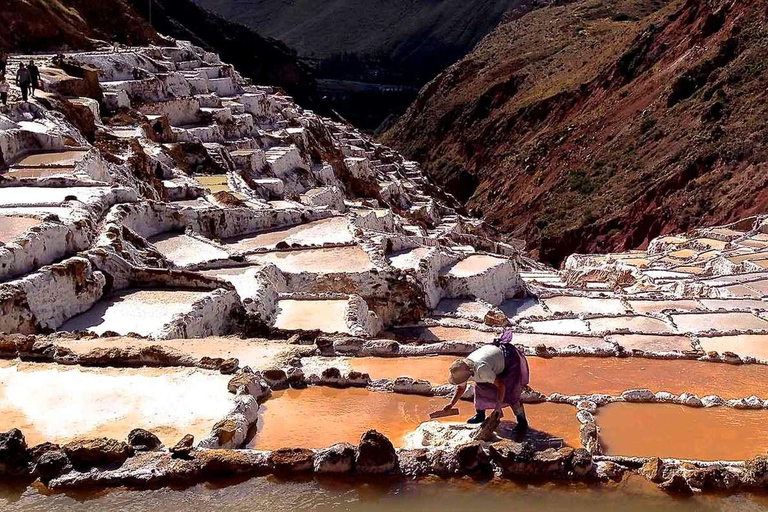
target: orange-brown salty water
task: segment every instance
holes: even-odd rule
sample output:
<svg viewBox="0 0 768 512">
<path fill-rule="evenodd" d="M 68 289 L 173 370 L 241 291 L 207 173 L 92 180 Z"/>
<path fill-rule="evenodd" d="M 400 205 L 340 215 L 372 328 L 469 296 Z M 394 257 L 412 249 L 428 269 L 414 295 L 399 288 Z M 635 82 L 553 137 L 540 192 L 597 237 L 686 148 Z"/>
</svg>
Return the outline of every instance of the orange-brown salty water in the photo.
<svg viewBox="0 0 768 512">
<path fill-rule="evenodd" d="M 73 166 L 85 158 L 87 151 L 77 151 L 72 151 L 44 152 L 27 156 L 17 163 L 18 166 L 42 166 L 46 165 L 65 166 Z"/>
<path fill-rule="evenodd" d="M 338 247 L 262 253 L 249 257 L 248 261 L 263 263 L 273 263 L 284 272 L 294 273 L 307 272 L 324 272 L 328 273 L 341 272 L 359 272 L 370 271 L 375 267 L 368 254 L 358 245 Z"/>
<path fill-rule="evenodd" d="M 349 328 L 346 322 L 346 310 L 348 301 L 343 299 L 311 300 L 280 299 L 278 303 L 278 313 L 274 324 L 276 328 L 290 330 L 318 330 L 329 333 L 349 333 Z"/>
<path fill-rule="evenodd" d="M 717 394 L 724 398 L 741 398 L 753 395 L 768 399 L 768 365 L 734 365 L 686 360 L 666 360 L 630 358 L 562 357 L 548 359 L 528 357 L 531 374 L 531 387 L 545 394 L 558 393 L 572 395 L 599 393 L 618 395 L 628 389 L 647 388 L 653 391 L 667 391 L 677 394 L 694 393 L 701 397 L 712 394 Z M 448 366 L 457 358 L 453 356 L 379 358 L 375 357 L 351 358 L 348 363 L 352 369 L 369 374 L 374 379 L 384 378 L 393 379 L 403 376 L 427 380 L 434 384 L 443 384 L 447 382 Z"/>
<path fill-rule="evenodd" d="M 443 407 L 448 402 L 446 397 L 426 397 L 369 391 L 362 389 L 339 389 L 323 387 L 310 387 L 303 390 L 291 390 L 275 393 L 262 409 L 258 432 L 249 445 L 259 449 L 274 449 L 289 447 L 321 448 L 340 442 L 358 443 L 361 434 L 370 429 L 375 429 L 384 434 L 397 446 L 402 446 L 405 436 L 429 418 L 430 413 Z M 579 446 L 579 426 L 573 407 L 561 404 L 538 404 L 527 406 L 529 421 L 534 429 L 562 438 L 568 445 Z M 463 422 L 474 413 L 472 403 L 463 401 L 459 403 L 460 415 L 439 420 L 445 422 L 458 421 Z M 507 408 L 505 413 L 511 421 L 511 413 Z"/>
<path fill-rule="evenodd" d="M 627 389 L 648 388 L 655 392 L 666 391 L 677 394 L 685 392 L 694 393 L 701 397 L 712 394 L 717 394 L 724 398 L 741 398 L 755 395 L 768 399 L 768 366 L 758 365 L 745 365 L 737 366 L 721 363 L 714 363 L 686 360 L 665 360 L 634 358 L 594 358 L 564 357 L 548 359 L 528 357 L 531 373 L 531 386 L 538 391 L 547 394 L 555 392 L 572 395 L 598 393 L 617 395 Z"/>
<path fill-rule="evenodd" d="M 369 357 L 351 358 L 348 363 L 353 370 L 369 374 L 372 379 L 393 379 L 403 376 L 419 379 L 426 380 L 433 384 L 447 384 L 448 370 L 451 363 L 458 358 L 454 356 L 421 356 L 419 357 L 393 358 Z"/>
<path fill-rule="evenodd" d="M 768 431 L 765 427 L 768 417 L 768 410 L 743 410 L 721 407 L 703 409 L 670 404 L 649 404 L 615 403 L 599 409 L 596 417 L 605 454 L 629 456 L 654 456 L 700 460 L 745 460 L 766 452 L 768 445 Z"/>
<path fill-rule="evenodd" d="M 0 216 L 0 242 L 7 243 L 19 237 L 32 227 L 42 223 L 39 219 L 31 217 Z"/>
</svg>

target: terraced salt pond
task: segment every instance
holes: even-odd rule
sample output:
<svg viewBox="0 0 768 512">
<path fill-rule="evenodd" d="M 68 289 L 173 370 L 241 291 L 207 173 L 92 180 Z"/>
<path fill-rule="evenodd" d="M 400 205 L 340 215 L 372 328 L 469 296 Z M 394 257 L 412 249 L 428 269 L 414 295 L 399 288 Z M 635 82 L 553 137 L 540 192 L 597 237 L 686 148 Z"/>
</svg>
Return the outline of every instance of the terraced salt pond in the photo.
<svg viewBox="0 0 768 512">
<path fill-rule="evenodd" d="M 620 299 L 604 298 L 593 298 L 569 296 L 556 296 L 542 301 L 552 312 L 577 313 L 622 314 L 627 311 Z"/>
<path fill-rule="evenodd" d="M 349 328 L 346 321 L 346 309 L 349 302 L 345 299 L 317 300 L 304 300 L 282 299 L 278 301 L 278 311 L 274 326 L 275 328 L 287 330 L 318 330 L 328 333 L 349 333 Z"/>
<path fill-rule="evenodd" d="M 744 335 L 709 337 L 700 337 L 699 340 L 702 347 L 706 352 L 713 351 L 720 353 L 731 352 L 741 356 L 749 356 L 764 360 L 768 360 L 768 335 L 762 334 L 751 335 L 745 334 Z"/>
<path fill-rule="evenodd" d="M 288 350 L 290 346 L 283 342 L 273 342 L 261 339 L 243 339 L 235 337 L 215 337 L 163 340 L 159 340 L 128 337 L 112 337 L 110 338 L 85 338 L 77 339 L 61 338 L 56 340 L 57 345 L 66 347 L 79 355 L 86 354 L 92 350 L 117 348 L 122 349 L 161 346 L 196 358 L 209 357 L 226 359 L 237 358 L 242 366 L 248 365 L 253 369 L 263 369 L 275 367 L 277 356 Z"/>
<path fill-rule="evenodd" d="M 8 243 L 21 236 L 31 228 L 40 224 L 41 222 L 39 219 L 31 217 L 0 216 L 0 242 L 4 243 Z"/>
<path fill-rule="evenodd" d="M 742 398 L 754 395 L 768 400 L 768 366 L 758 365 L 734 365 L 686 360 L 675 361 L 638 358 L 559 357 L 548 359 L 528 357 L 531 373 L 531 387 L 544 394 L 559 393 L 569 395 L 603 393 L 619 396 L 624 390 L 648 388 L 654 392 L 665 391 L 680 395 L 685 392 L 697 394 L 700 398 L 715 393 L 724 398 Z"/>
<path fill-rule="evenodd" d="M 605 453 L 611 455 L 661 457 L 702 460 L 746 460 L 758 455 L 765 455 L 768 444 L 768 432 L 765 427 L 768 417 L 768 410 L 741 410 L 723 407 L 699 408 L 668 404 L 649 404 L 615 403 L 600 408 L 595 416 L 600 430 L 600 437 Z"/>
<path fill-rule="evenodd" d="M 324 387 L 310 387 L 303 390 L 288 390 L 274 393 L 260 412 L 258 431 L 249 446 L 261 449 L 276 449 L 284 447 L 296 447 L 321 448 L 340 442 L 357 443 L 362 433 L 372 427 L 384 434 L 397 446 L 402 446 L 406 435 L 414 430 L 424 421 L 429 421 L 429 414 L 447 404 L 447 398 L 376 392 L 360 389 L 339 389 Z M 532 428 L 563 440 L 571 446 L 579 446 L 579 425 L 573 407 L 561 404 L 539 404 L 526 407 Z M 461 416 L 441 419 L 442 422 L 463 421 L 475 413 L 471 403 L 463 401 L 458 404 Z"/>
<path fill-rule="evenodd" d="M 466 277 L 480 274 L 496 266 L 503 264 L 508 260 L 491 256 L 479 254 L 473 254 L 444 270 L 445 274 L 455 277 Z"/>
<path fill-rule="evenodd" d="M 148 239 L 157 249 L 161 253 L 172 262 L 179 266 L 184 266 L 198 264 L 214 260 L 227 259 L 229 256 L 227 252 L 210 244 L 183 233 L 164 233 Z"/>
<path fill-rule="evenodd" d="M 585 333 L 590 331 L 587 325 L 583 320 L 576 318 L 572 319 L 559 319 L 531 322 L 530 325 L 534 332 L 541 333 L 565 334 L 570 333 Z"/>
<path fill-rule="evenodd" d="M 196 176 L 195 179 L 203 186 L 209 190 L 212 195 L 218 192 L 228 192 L 232 193 L 234 192 L 229 185 L 227 175 L 214 175 L 212 176 Z"/>
<path fill-rule="evenodd" d="M 616 342 L 627 351 L 638 350 L 653 352 L 688 352 L 693 350 L 690 338 L 686 336 L 670 335 L 638 334 L 614 334 L 609 336 L 610 340 Z"/>
<path fill-rule="evenodd" d="M 594 332 L 601 332 L 626 330 L 630 332 L 672 333 L 676 330 L 670 325 L 663 321 L 655 318 L 642 316 L 633 316 L 629 317 L 624 316 L 620 317 L 602 317 L 589 319 L 590 329 Z"/>
<path fill-rule="evenodd" d="M 57 206 L 66 200 L 74 199 L 83 202 L 88 202 L 99 198 L 111 192 L 109 187 L 66 187 L 62 188 L 40 187 L 6 187 L 0 189 L 0 207 L 21 206 L 46 205 Z"/>
<path fill-rule="evenodd" d="M 248 261 L 256 263 L 274 263 L 281 271 L 290 273 L 313 272 L 331 273 L 346 272 L 361 272 L 373 270 L 375 266 L 366 252 L 359 246 L 350 246 L 273 252 L 254 255 L 248 257 Z"/>
<path fill-rule="evenodd" d="M 286 228 L 282 228 L 230 238 L 222 241 L 223 246 L 241 251 L 246 251 L 255 249 L 274 248 L 278 243 L 283 242 L 290 246 L 295 244 L 304 246 L 328 244 L 343 244 L 353 242 L 353 237 L 348 228 L 348 222 L 346 218 L 341 216 L 324 219 Z"/>
<path fill-rule="evenodd" d="M 54 176 L 72 176 L 74 172 L 74 167 L 57 167 L 53 168 L 39 167 L 25 167 L 21 168 L 11 169 L 3 174 L 4 177 L 13 178 L 42 178 Z"/>
<path fill-rule="evenodd" d="M 349 358 L 348 363 L 351 369 L 357 371 L 369 374 L 372 379 L 393 379 L 403 376 L 428 381 L 434 385 L 447 384 L 448 370 L 451 363 L 456 360 L 456 356 L 427 356 L 423 357 L 390 358 L 370 357 Z"/>
<path fill-rule="evenodd" d="M 395 252 L 388 255 L 389 262 L 393 267 L 404 270 L 413 269 L 418 268 L 419 262 L 427 256 L 431 248 L 429 247 L 419 247 Z"/>
<path fill-rule="evenodd" d="M 228 376 L 196 369 L 143 369 L 85 368 L 51 364 L 2 362 L 0 366 L 0 432 L 15 428 L 21 429 L 30 446 L 46 441 L 61 443 L 80 438 L 106 437 L 124 439 L 133 428 L 141 427 L 151 430 L 167 445 L 173 445 L 187 433 L 192 433 L 198 441 L 208 435 L 213 424 L 221 419 L 231 407 L 231 396 L 227 391 Z"/>
<path fill-rule="evenodd" d="M 130 289 L 117 292 L 100 301 L 87 311 L 70 319 L 58 329 L 62 331 L 88 331 L 100 334 L 109 331 L 125 334 L 132 332 L 145 336 L 152 336 L 160 333 L 176 314 L 190 312 L 194 302 L 204 297 L 209 292 L 175 289 Z"/>
<path fill-rule="evenodd" d="M 80 150 L 73 150 L 69 151 L 44 152 L 32 154 L 27 156 L 14 165 L 17 167 L 61 166 L 68 167 L 73 167 L 84 159 L 88 152 Z"/>
<path fill-rule="evenodd" d="M 393 332 L 400 336 L 422 339 L 426 341 L 450 341 L 473 342 L 489 342 L 494 340 L 498 335 L 491 332 L 477 331 L 465 328 L 438 326 L 432 327 L 423 327 L 394 329 Z"/>
<path fill-rule="evenodd" d="M 200 273 L 206 276 L 219 278 L 229 282 L 235 286 L 236 290 L 242 299 L 254 297 L 259 288 L 255 275 L 260 271 L 260 266 L 248 266 L 246 267 L 241 267 L 225 268 L 200 271 Z"/>
<path fill-rule="evenodd" d="M 673 320 L 681 332 L 702 332 L 714 329 L 720 331 L 759 329 L 768 329 L 768 321 L 747 312 L 731 312 L 727 313 L 686 314 L 673 315 Z"/>
</svg>

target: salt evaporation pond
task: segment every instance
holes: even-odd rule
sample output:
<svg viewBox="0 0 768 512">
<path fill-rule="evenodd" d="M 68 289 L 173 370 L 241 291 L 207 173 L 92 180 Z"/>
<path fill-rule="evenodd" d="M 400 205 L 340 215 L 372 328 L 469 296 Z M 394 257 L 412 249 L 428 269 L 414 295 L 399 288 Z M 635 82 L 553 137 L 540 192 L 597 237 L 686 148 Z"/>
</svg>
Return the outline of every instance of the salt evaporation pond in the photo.
<svg viewBox="0 0 768 512">
<path fill-rule="evenodd" d="M 4 216 L 0 216 L 0 242 L 7 243 L 19 237 L 31 228 L 41 223 L 40 219 L 30 217 Z"/>
<path fill-rule="evenodd" d="M 167 369 L 83 368 L 51 364 L 3 362 L 0 366 L 0 433 L 15 428 L 21 429 L 29 446 L 47 441 L 61 443 L 73 440 L 100 437 L 124 439 L 131 430 L 138 427 L 150 430 L 170 447 L 189 432 L 199 440 L 207 436 L 213 425 L 223 417 L 232 406 L 231 394 L 227 391 L 228 376 L 196 369 Z"/>
<path fill-rule="evenodd" d="M 243 251 L 275 247 L 278 243 L 283 242 L 289 245 L 297 244 L 306 246 L 313 245 L 351 243 L 354 239 L 348 228 L 348 221 L 346 217 L 331 217 L 329 218 L 289 227 L 276 229 L 244 235 L 223 240 L 222 244 L 233 249 Z"/>
<path fill-rule="evenodd" d="M 425 421 L 429 421 L 429 414 L 447 405 L 447 397 L 428 397 L 371 391 L 356 388 L 344 389 L 321 387 L 310 387 L 302 390 L 292 389 L 275 393 L 260 411 L 258 431 L 248 446 L 259 449 L 275 449 L 290 447 L 323 448 L 339 442 L 358 443 L 361 434 L 373 427 L 390 438 L 395 446 L 404 446 L 405 437 Z M 532 429 L 563 440 L 567 445 L 579 447 L 579 425 L 574 407 L 562 404 L 543 403 L 525 406 Z M 461 401 L 458 405 L 460 416 L 440 419 L 444 422 L 463 422 L 475 413 L 471 402 Z M 506 421 L 510 419 L 511 413 L 508 408 Z"/>
<path fill-rule="evenodd" d="M 292 330 L 318 330 L 328 333 L 350 333 L 346 321 L 346 308 L 349 301 L 342 299 L 318 300 L 306 300 L 280 299 L 278 303 L 278 312 L 274 327 L 279 329 Z"/>
<path fill-rule="evenodd" d="M 172 319 L 175 314 L 186 313 L 192 310 L 192 304 L 205 296 L 209 292 L 175 289 L 158 289 L 141 290 L 130 289 L 117 292 L 95 304 L 91 309 L 70 319 L 61 326 L 59 330 L 66 331 L 88 331 L 100 334 L 110 331 L 125 334 L 132 332 L 145 336 L 157 335 Z"/>
<path fill-rule="evenodd" d="M 595 416 L 600 430 L 600 439 L 606 454 L 611 455 L 676 458 L 698 460 L 746 460 L 758 455 L 765 455 L 768 444 L 768 432 L 765 427 L 768 417 L 766 410 L 743 410 L 723 407 L 699 408 L 670 404 L 613 403 L 600 408 Z"/>
<path fill-rule="evenodd" d="M 132 490 L 121 489 L 85 492 L 48 494 L 35 486 L 26 489 L 5 484 L 0 489 L 0 509 L 10 512 L 27 512 L 41 510 L 96 512 L 117 510 L 135 512 L 176 510 L 208 512 L 236 510 L 244 512 L 291 512 L 299 510 L 328 511 L 383 512 L 395 510 L 406 512 L 429 511 L 454 512 L 472 510 L 514 510 L 557 512 L 644 512 L 650 510 L 657 512 L 747 512 L 765 510 L 768 505 L 768 497 L 763 495 L 739 494 L 729 496 L 707 495 L 684 497 L 671 497 L 640 477 L 627 477 L 620 483 L 595 486 L 580 484 L 541 484 L 519 483 L 500 480 L 478 481 L 470 478 L 450 479 L 433 478 L 414 480 L 381 478 L 373 480 L 328 478 L 280 479 L 273 477 L 260 477 L 241 481 L 225 481 L 198 485 L 180 489 Z"/>
</svg>

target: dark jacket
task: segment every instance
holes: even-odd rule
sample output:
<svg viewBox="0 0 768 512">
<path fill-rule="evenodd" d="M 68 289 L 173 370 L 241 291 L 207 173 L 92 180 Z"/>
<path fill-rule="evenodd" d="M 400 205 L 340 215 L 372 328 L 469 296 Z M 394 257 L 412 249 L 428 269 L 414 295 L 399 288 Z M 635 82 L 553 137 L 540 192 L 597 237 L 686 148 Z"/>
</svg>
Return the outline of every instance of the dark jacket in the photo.
<svg viewBox="0 0 768 512">
<path fill-rule="evenodd" d="M 27 67 L 30 77 L 32 83 L 36 83 L 40 80 L 40 75 L 38 67 L 35 65 L 28 65 Z"/>
<path fill-rule="evenodd" d="M 27 68 L 22 68 L 17 71 L 16 78 L 17 85 L 26 84 L 31 84 L 31 79 L 30 74 Z"/>
</svg>

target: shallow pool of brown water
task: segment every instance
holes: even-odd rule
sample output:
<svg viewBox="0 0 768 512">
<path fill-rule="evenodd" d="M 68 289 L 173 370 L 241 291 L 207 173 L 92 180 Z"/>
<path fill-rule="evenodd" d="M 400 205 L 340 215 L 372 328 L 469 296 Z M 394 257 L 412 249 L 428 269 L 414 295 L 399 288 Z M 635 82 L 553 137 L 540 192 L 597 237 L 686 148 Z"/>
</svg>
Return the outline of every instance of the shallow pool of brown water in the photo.
<svg viewBox="0 0 768 512">
<path fill-rule="evenodd" d="M 571 395 L 599 393 L 618 395 L 625 390 L 647 388 L 655 392 L 666 391 L 677 394 L 685 392 L 694 393 L 701 397 L 712 394 L 717 394 L 724 398 L 744 398 L 754 395 L 768 399 L 768 366 L 758 365 L 734 365 L 686 360 L 666 360 L 635 358 L 562 357 L 547 359 L 528 357 L 531 373 L 531 386 L 538 391 L 547 394 L 556 392 Z"/>
<path fill-rule="evenodd" d="M 274 252 L 259 254 L 249 257 L 249 261 L 260 263 L 274 263 L 281 271 L 290 273 L 313 272 L 331 273 L 358 272 L 368 271 L 375 268 L 368 254 L 359 246 L 345 246 L 339 247 Z"/>
<path fill-rule="evenodd" d="M 349 328 L 346 322 L 346 308 L 348 303 L 347 299 L 307 300 L 281 299 L 278 303 L 278 313 L 274 324 L 274 328 L 289 330 L 318 330 L 328 333 L 349 333 Z"/>
<path fill-rule="evenodd" d="M 349 243 L 353 241 L 352 235 L 349 231 L 347 217 L 332 217 L 299 225 L 244 235 L 227 239 L 222 241 L 223 245 L 238 250 L 244 251 L 262 248 L 274 247 L 280 242 L 284 242 L 289 245 L 297 244 L 306 246 L 311 245 L 321 245 L 325 243 Z"/>
<path fill-rule="evenodd" d="M 28 166 L 32 167 L 49 165 L 60 166 L 73 166 L 83 160 L 87 154 L 87 151 L 61 151 L 57 152 L 46 152 L 29 155 L 24 158 L 15 165 L 20 166 Z"/>
<path fill-rule="evenodd" d="M 768 360 L 768 335 L 762 334 L 753 334 L 755 335 L 744 334 L 744 335 L 709 337 L 700 337 L 699 340 L 703 349 L 708 352 L 713 351 L 720 353 L 728 352 L 732 352 L 742 356 L 751 356 L 760 359 Z"/>
<path fill-rule="evenodd" d="M 54 167 L 50 168 L 40 167 L 23 167 L 21 168 L 13 168 L 3 174 L 4 177 L 13 178 L 38 178 L 54 176 L 71 175 L 75 172 L 73 167 Z"/>
<path fill-rule="evenodd" d="M 7 243 L 19 237 L 31 228 L 41 223 L 39 219 L 31 217 L 0 216 L 0 242 Z"/>
<path fill-rule="evenodd" d="M 260 449 L 276 449 L 286 447 L 323 448 L 339 442 L 357 443 L 364 432 L 373 428 L 389 437 L 395 446 L 402 446 L 406 435 L 414 430 L 424 421 L 429 421 L 429 414 L 447 405 L 447 397 L 427 397 L 370 391 L 363 389 L 339 389 L 324 387 L 310 387 L 303 390 L 289 390 L 275 393 L 262 409 L 257 433 L 248 446 Z M 532 428 L 562 439 L 571 446 L 579 446 L 579 424 L 575 416 L 576 410 L 567 404 L 546 404 L 526 405 L 528 417 Z M 458 404 L 460 416 L 440 419 L 445 422 L 458 421 L 462 422 L 474 414 L 472 403 L 463 401 Z M 513 421 L 510 410 L 506 409 L 507 420 Z"/>
<path fill-rule="evenodd" d="M 416 480 L 380 478 L 373 480 L 310 477 L 287 480 L 274 477 L 261 477 L 236 481 L 226 480 L 179 489 L 87 491 L 47 495 L 38 488 L 12 487 L 6 484 L 0 488 L 0 508 L 12 512 L 40 510 L 75 511 L 108 511 L 153 512 L 179 510 L 199 512 L 238 510 L 244 512 L 313 510 L 320 511 L 389 512 L 393 510 L 412 512 L 439 511 L 443 512 L 508 510 L 513 508 L 518 510 L 556 512 L 598 512 L 602 511 L 643 512 L 650 510 L 661 512 L 749 512 L 763 510 L 768 506 L 768 497 L 763 495 L 739 494 L 728 496 L 671 497 L 640 477 L 630 477 L 619 483 L 596 486 L 582 484 L 524 483 L 501 480 L 480 481 L 469 478 L 449 479 L 428 478 Z"/>
<path fill-rule="evenodd" d="M 403 376 L 430 381 L 434 385 L 447 384 L 448 370 L 451 363 L 458 358 L 454 356 L 428 356 L 423 357 L 386 358 L 374 357 L 349 358 L 349 365 L 354 370 L 369 374 L 372 379 L 393 379 Z"/>
<path fill-rule="evenodd" d="M 609 455 L 638 456 L 654 456 L 700 460 L 747 460 L 759 454 L 765 455 L 768 445 L 768 431 L 765 427 L 768 417 L 768 410 L 743 410 L 721 407 L 703 409 L 671 404 L 651 404 L 613 403 L 598 409 L 596 417 L 604 452 Z"/>
</svg>

